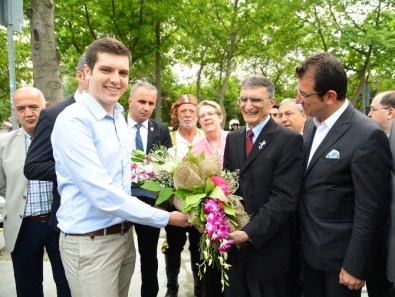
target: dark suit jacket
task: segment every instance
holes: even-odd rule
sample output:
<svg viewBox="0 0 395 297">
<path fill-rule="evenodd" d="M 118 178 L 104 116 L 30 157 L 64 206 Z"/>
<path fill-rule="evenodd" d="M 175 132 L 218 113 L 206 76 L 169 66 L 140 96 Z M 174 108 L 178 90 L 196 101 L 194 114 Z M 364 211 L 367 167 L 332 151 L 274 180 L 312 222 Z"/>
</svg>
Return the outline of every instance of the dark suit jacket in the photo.
<svg viewBox="0 0 395 297">
<path fill-rule="evenodd" d="M 289 265 L 290 245 L 291 217 L 297 208 L 303 171 L 303 140 L 302 136 L 287 128 L 280 126 L 270 119 L 257 138 L 249 155 L 246 159 L 245 156 L 246 128 L 229 133 L 226 142 L 224 157 L 224 168 L 232 171 L 240 169 L 239 188 L 236 194 L 242 196 L 246 211 L 251 216 L 251 220 L 243 229 L 248 235 L 251 241 L 247 246 L 237 250 L 233 246 L 229 254 L 229 261 L 233 269 L 243 269 L 241 273 L 246 273 L 249 278 L 260 281 L 274 278 L 283 274 L 287 271 Z M 241 264 L 245 268 L 240 268 Z"/>
<path fill-rule="evenodd" d="M 172 147 L 172 144 L 168 127 L 155 120 L 150 119 L 148 122 L 148 131 L 147 148 L 146 153 L 148 154 L 155 144 L 158 146 L 162 145 L 168 148 Z M 141 188 L 132 186 L 132 195 L 139 197 L 145 197 L 149 199 L 141 199 L 145 202 L 151 205 L 155 203 L 154 197 L 155 199 L 157 195 L 150 192 Z"/>
<path fill-rule="evenodd" d="M 53 155 L 53 151 L 51 141 L 51 136 L 57 116 L 68 106 L 75 103 L 74 95 L 68 99 L 53 106 L 47 109 L 43 109 L 40 114 L 39 120 L 35 129 L 34 135 L 25 160 L 24 173 L 27 179 L 34 180 L 38 180 L 53 181 L 53 200 L 49 224 L 58 231 L 57 224 L 56 213 L 60 204 L 60 196 L 57 189 L 57 181 L 55 169 L 55 163 Z"/>
<path fill-rule="evenodd" d="M 329 272 L 340 272 L 341 266 L 350 274 L 360 279 L 366 279 L 379 238 L 382 233 L 387 216 L 387 212 L 390 193 L 390 181 L 391 157 L 388 138 L 382 130 L 369 118 L 353 108 L 350 104 L 331 129 L 315 152 L 305 173 L 302 189 L 302 196 L 300 209 L 302 237 L 302 246 L 304 257 L 308 264 L 318 270 Z M 312 119 L 306 123 L 304 131 L 305 145 L 305 162 L 307 162 L 311 145 L 316 130 Z"/>
<path fill-rule="evenodd" d="M 393 120 L 389 140 L 390 138 L 390 147 L 393 159 L 392 160 L 392 169 L 391 173 L 392 191 L 390 209 L 390 215 L 388 235 L 388 247 L 387 272 L 388 280 L 393 283 L 395 282 L 395 120 Z"/>
</svg>

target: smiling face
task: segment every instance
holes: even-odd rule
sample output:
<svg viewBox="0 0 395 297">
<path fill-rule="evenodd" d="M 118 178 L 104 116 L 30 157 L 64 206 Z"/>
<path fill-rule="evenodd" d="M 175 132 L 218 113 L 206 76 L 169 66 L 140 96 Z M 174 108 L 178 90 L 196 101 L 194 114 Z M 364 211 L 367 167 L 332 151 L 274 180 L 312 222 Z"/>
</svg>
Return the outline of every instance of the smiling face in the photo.
<svg viewBox="0 0 395 297">
<path fill-rule="evenodd" d="M 126 56 L 107 53 L 98 53 L 96 61 L 92 70 L 85 64 L 84 71 L 85 75 L 89 82 L 89 94 L 100 103 L 109 114 L 113 114 L 113 110 L 115 105 L 126 90 L 128 85 L 129 69 L 129 58 Z"/>
<path fill-rule="evenodd" d="M 157 93 L 144 87 L 140 87 L 134 92 L 133 98 L 129 98 L 129 110 L 130 116 L 134 121 L 138 123 L 142 123 L 150 118 L 155 108 L 157 99 Z"/>
<path fill-rule="evenodd" d="M 253 128 L 260 124 L 268 115 L 270 110 L 275 103 L 275 98 L 268 97 L 267 87 L 246 87 L 241 89 L 240 93 L 240 97 L 245 98 L 261 98 L 261 102 L 257 103 L 252 103 L 251 100 L 247 100 L 247 102 L 243 103 L 239 103 L 240 107 L 244 120 L 250 128 Z"/>
<path fill-rule="evenodd" d="M 198 116 L 199 120 L 199 123 L 206 134 L 212 131 L 217 131 L 221 130 L 222 117 L 214 107 L 209 105 L 204 105 L 199 108 L 199 112 Z"/>
</svg>

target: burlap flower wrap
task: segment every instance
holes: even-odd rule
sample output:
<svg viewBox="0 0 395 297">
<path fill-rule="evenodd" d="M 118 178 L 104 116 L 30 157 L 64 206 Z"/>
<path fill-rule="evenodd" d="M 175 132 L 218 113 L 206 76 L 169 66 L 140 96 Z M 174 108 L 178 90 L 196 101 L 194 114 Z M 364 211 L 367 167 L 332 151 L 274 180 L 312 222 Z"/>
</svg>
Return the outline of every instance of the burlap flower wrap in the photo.
<svg viewBox="0 0 395 297">
<path fill-rule="evenodd" d="M 192 191 L 195 186 L 203 185 L 208 177 L 221 175 L 221 163 L 219 156 L 215 155 L 207 157 L 202 161 L 198 165 L 189 160 L 184 160 L 180 166 L 176 170 L 173 177 L 174 185 L 174 189 L 186 189 Z M 230 193 L 227 197 L 236 213 L 236 217 L 235 222 L 237 223 L 237 227 L 232 224 L 231 227 L 231 231 L 240 230 L 249 222 L 249 217 L 241 203 L 242 197 Z M 205 227 L 201 224 L 199 218 L 198 220 L 199 213 L 193 211 L 185 213 L 187 216 L 190 223 L 202 233 L 204 233 Z M 177 196 L 173 196 L 173 203 L 176 209 L 180 211 L 184 211 L 184 200 Z"/>
</svg>

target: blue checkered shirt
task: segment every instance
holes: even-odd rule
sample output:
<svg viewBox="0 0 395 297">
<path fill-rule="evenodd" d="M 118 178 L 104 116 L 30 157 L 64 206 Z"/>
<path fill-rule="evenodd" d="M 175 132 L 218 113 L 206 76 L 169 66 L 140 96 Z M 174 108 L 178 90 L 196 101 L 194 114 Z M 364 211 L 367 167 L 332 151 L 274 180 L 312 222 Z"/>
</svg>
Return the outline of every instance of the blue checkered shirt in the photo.
<svg viewBox="0 0 395 297">
<path fill-rule="evenodd" d="M 24 217 L 32 216 L 36 216 L 50 213 L 53 198 L 52 193 L 53 183 L 48 181 L 28 180 L 27 189 L 27 201 L 25 210 Z M 30 136 L 25 133 L 25 147 L 27 152 L 31 142 Z"/>
</svg>

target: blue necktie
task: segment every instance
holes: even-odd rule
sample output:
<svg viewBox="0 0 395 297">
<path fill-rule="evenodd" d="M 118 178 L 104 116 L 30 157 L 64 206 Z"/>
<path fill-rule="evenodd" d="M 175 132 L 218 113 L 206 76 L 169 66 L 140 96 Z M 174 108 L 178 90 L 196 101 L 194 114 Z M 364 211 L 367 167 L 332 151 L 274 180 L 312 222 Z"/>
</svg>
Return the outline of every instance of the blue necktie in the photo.
<svg viewBox="0 0 395 297">
<path fill-rule="evenodd" d="M 135 140 L 136 144 L 136 149 L 139 150 L 143 151 L 144 153 L 144 148 L 142 140 L 140 133 L 140 127 L 143 125 L 139 124 L 136 124 L 135 126 L 137 131 L 136 132 L 136 136 Z"/>
</svg>

